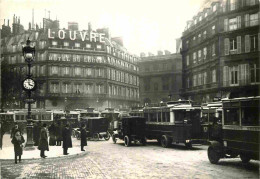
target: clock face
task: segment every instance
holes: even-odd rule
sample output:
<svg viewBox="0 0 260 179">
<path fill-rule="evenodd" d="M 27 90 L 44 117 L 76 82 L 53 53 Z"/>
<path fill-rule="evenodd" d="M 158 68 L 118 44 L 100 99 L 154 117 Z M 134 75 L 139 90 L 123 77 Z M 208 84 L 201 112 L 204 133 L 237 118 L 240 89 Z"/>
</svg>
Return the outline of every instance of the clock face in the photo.
<svg viewBox="0 0 260 179">
<path fill-rule="evenodd" d="M 23 87 L 28 90 L 30 90 L 34 88 L 35 86 L 35 81 L 29 78 L 27 79 L 25 79 L 23 83 Z"/>
</svg>

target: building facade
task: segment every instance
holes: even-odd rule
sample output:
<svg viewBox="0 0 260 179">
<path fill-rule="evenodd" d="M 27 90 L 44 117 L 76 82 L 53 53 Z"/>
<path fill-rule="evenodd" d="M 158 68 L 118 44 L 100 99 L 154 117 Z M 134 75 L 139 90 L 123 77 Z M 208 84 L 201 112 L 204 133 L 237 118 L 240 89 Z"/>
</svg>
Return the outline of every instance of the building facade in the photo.
<svg viewBox="0 0 260 179">
<path fill-rule="evenodd" d="M 145 57 L 144 54 L 141 54 L 141 59 L 139 63 L 140 71 L 140 97 L 141 95 L 140 101 L 143 106 L 147 103 L 160 103 L 161 101 L 165 102 L 171 100 L 176 100 L 180 99 L 179 91 L 181 87 L 182 81 L 182 62 L 181 55 L 177 53 L 176 54 L 172 54 L 167 51 L 164 55 L 162 51 L 158 51 L 158 56 L 149 56 Z"/>
<path fill-rule="evenodd" d="M 200 102 L 207 102 L 212 101 L 216 98 L 251 96 L 259 95 L 259 45 L 260 41 L 259 28 L 259 0 L 222 0 L 212 2 L 209 7 L 206 7 L 191 20 L 187 22 L 187 26 L 182 36 L 182 48 L 181 52 L 183 61 L 183 87 L 181 91 L 184 98 L 194 100 Z"/>
<path fill-rule="evenodd" d="M 139 99 L 139 69 L 137 65 L 138 57 L 129 53 L 126 48 L 111 38 L 107 29 L 101 29 L 93 30 L 90 23 L 88 30 L 78 31 L 78 23 L 69 23 L 69 29 L 60 29 L 58 20 L 53 21 L 49 19 L 43 19 L 43 28 L 29 26 L 29 30 L 12 30 L 12 33 L 2 34 L 1 43 L 2 61 L 6 62 L 9 68 L 21 78 L 26 76 L 27 65 L 22 55 L 22 47 L 28 38 L 36 48 L 36 57 L 32 67 L 32 74 L 37 83 L 37 90 L 32 94 L 36 102 L 32 107 L 50 109 L 70 109 L 90 107 L 94 107 L 101 110 L 108 107 L 119 108 L 127 108 L 138 105 Z M 27 107 L 23 100 L 27 95 L 20 89 L 19 93 L 14 94 L 19 103 L 19 107 Z M 22 88 L 20 84 L 13 88 Z M 19 23 L 14 20 L 14 24 Z M 8 27 L 1 27 L 5 29 Z"/>
</svg>

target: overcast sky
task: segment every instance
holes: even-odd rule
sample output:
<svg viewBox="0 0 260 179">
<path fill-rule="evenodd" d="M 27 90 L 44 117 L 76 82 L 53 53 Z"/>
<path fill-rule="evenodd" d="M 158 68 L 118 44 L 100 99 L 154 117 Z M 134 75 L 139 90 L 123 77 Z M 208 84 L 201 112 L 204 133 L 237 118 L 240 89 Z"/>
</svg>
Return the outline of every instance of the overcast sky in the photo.
<svg viewBox="0 0 260 179">
<path fill-rule="evenodd" d="M 67 28 L 67 23 L 73 21 L 78 22 L 80 30 L 88 28 L 88 22 L 91 22 L 93 29 L 105 27 L 109 27 L 112 37 L 123 36 L 124 45 L 128 50 L 130 52 L 138 55 L 142 52 L 150 52 L 157 54 L 157 50 L 168 50 L 173 53 L 175 49 L 176 42 L 175 39 L 181 37 L 186 25 L 186 21 L 190 19 L 199 12 L 199 9 L 203 2 L 203 0 L 0 0 L 0 21 L 2 26 L 4 19 L 10 19 L 10 24 L 12 24 L 14 14 L 20 18 L 21 24 L 23 24 L 26 30 L 28 27 L 28 23 L 32 21 L 32 9 L 34 9 L 34 22 L 42 26 L 42 19 L 45 15 L 45 9 L 50 12 L 51 19 L 59 19 L 61 28 Z M 46 15 L 48 18 L 48 11 Z"/>
</svg>

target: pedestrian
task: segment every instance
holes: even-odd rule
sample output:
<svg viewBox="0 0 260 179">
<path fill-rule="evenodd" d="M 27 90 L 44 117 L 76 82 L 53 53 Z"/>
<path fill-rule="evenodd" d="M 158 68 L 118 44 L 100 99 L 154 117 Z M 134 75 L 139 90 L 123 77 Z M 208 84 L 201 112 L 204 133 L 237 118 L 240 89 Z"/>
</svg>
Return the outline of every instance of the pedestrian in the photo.
<svg viewBox="0 0 260 179">
<path fill-rule="evenodd" d="M 81 133 L 81 151 L 85 151 L 84 148 L 84 146 L 87 146 L 87 133 L 85 124 L 82 124 Z"/>
<path fill-rule="evenodd" d="M 68 151 L 68 148 L 72 148 L 72 144 L 71 135 L 70 131 L 69 126 L 70 125 L 66 124 L 62 132 L 63 142 L 63 153 L 64 155 L 68 155 L 70 153 L 66 152 Z"/>
<path fill-rule="evenodd" d="M 24 138 L 19 130 L 16 130 L 16 131 L 13 135 L 12 141 L 10 142 L 12 142 L 14 146 L 15 158 L 15 164 L 17 164 L 17 157 L 19 157 L 19 162 L 21 162 L 21 156 L 23 152 L 23 143 L 25 142 Z"/>
<path fill-rule="evenodd" d="M 41 122 L 40 120 L 37 124 L 36 122 L 33 128 L 33 134 L 34 146 L 38 146 L 39 144 L 40 134 L 42 126 Z"/>
<path fill-rule="evenodd" d="M 40 153 L 41 158 L 46 158 L 47 156 L 46 157 L 44 153 L 46 149 L 48 151 L 49 151 L 48 140 L 47 131 L 47 127 L 46 123 L 44 123 L 41 130 L 40 134 L 40 138 L 38 148 L 41 152 Z"/>
<path fill-rule="evenodd" d="M 49 140 L 49 145 L 52 146 L 56 145 L 56 137 L 55 132 L 56 134 L 56 127 L 54 123 L 54 121 L 49 128 L 48 127 L 50 137 Z"/>
<path fill-rule="evenodd" d="M 19 127 L 17 122 L 16 121 L 15 125 L 11 130 L 11 134 L 10 138 L 13 138 L 15 133 L 17 132 L 15 131 L 20 131 L 20 133 L 22 133 L 21 129 Z"/>
<path fill-rule="evenodd" d="M 63 127 L 60 121 L 58 121 L 58 122 L 55 133 L 56 134 L 57 146 L 61 146 L 62 136 Z"/>
</svg>

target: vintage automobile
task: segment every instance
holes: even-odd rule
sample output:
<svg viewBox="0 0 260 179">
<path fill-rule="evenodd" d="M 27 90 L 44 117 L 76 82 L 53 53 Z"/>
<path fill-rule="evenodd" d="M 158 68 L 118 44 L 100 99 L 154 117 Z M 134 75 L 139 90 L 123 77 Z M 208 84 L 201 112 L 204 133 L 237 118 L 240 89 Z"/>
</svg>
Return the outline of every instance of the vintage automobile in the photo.
<svg viewBox="0 0 260 179">
<path fill-rule="evenodd" d="M 81 124 L 84 123 L 85 123 L 87 132 L 87 137 L 91 138 L 89 139 L 98 140 L 104 138 L 105 140 L 109 140 L 110 138 L 110 136 L 108 132 L 109 122 L 107 118 L 101 117 L 82 117 L 80 120 Z"/>
<path fill-rule="evenodd" d="M 144 145 L 146 144 L 145 131 L 145 120 L 143 117 L 135 116 L 124 116 L 114 121 L 114 132 L 112 136 L 113 142 L 116 143 L 118 138 L 119 139 L 124 140 L 124 143 L 126 147 L 130 146 L 132 141 L 136 143 L 137 142 L 139 142 L 143 144 Z"/>
<path fill-rule="evenodd" d="M 233 158 L 239 155 L 243 163 L 247 163 L 252 159 L 259 160 L 259 148 L 260 144 L 259 137 L 260 128 L 259 123 L 260 119 L 259 110 L 260 100 L 260 96 L 255 97 L 248 97 L 229 99 L 223 99 L 222 102 L 223 109 L 222 124 L 221 132 L 219 132 L 219 136 L 214 138 L 216 139 L 209 142 L 211 143 L 208 149 L 208 157 L 209 161 L 213 164 L 217 164 L 221 158 Z"/>
</svg>

